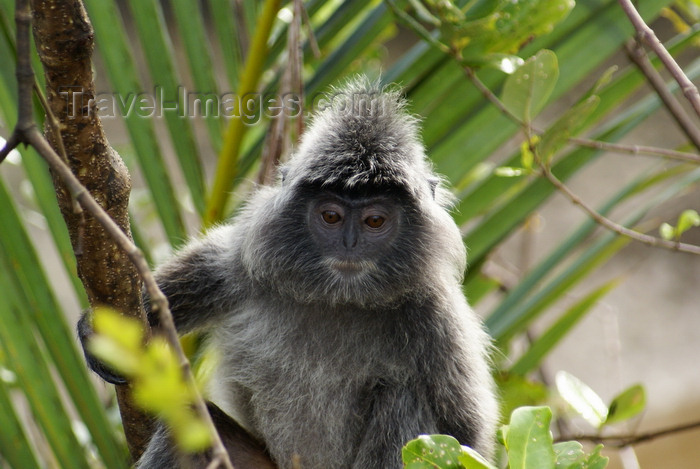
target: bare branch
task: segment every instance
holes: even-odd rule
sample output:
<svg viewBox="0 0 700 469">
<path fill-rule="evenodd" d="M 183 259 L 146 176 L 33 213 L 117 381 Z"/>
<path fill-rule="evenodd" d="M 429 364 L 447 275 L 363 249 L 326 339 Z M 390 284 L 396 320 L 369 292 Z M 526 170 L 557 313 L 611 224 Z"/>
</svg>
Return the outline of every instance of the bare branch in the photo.
<svg viewBox="0 0 700 469">
<path fill-rule="evenodd" d="M 639 42 L 635 42 L 632 44 L 628 43 L 624 45 L 627 53 L 630 58 L 644 75 L 649 83 L 654 89 L 666 108 L 682 130 L 698 150 L 700 150 L 700 129 L 689 117 L 685 112 L 683 108 L 666 86 L 665 81 L 651 63 L 645 51 Z"/>
<path fill-rule="evenodd" d="M 636 31 L 638 39 L 648 45 L 655 53 L 677 82 L 685 96 L 691 104 L 697 115 L 700 116 L 700 94 L 696 86 L 693 84 L 663 45 L 650 27 L 645 22 L 630 0 L 618 0 L 621 7 L 630 20 Z"/>
<path fill-rule="evenodd" d="M 630 145 L 607 142 L 582 138 L 570 137 L 569 140 L 570 142 L 580 146 L 606 151 L 620 153 L 635 155 L 642 155 L 659 156 L 670 159 L 691 163 L 700 164 L 700 155 L 692 153 L 684 152 L 656 147 L 636 145 Z"/>
<path fill-rule="evenodd" d="M 635 231 L 618 224 L 598 213 L 579 197 L 575 194 L 552 173 L 549 167 L 541 163 L 542 175 L 547 179 L 574 204 L 579 206 L 595 221 L 602 226 L 612 231 L 647 245 L 666 248 L 666 249 L 700 255 L 700 247 L 694 245 L 678 242 L 669 241 Z"/>
<path fill-rule="evenodd" d="M 700 429 L 700 421 L 675 426 L 650 432 L 633 435 L 621 435 L 607 436 L 580 434 L 576 435 L 568 435 L 557 438 L 555 442 L 570 441 L 568 440 L 587 441 L 598 444 L 602 443 L 609 447 L 621 448 L 631 446 L 659 438 L 668 436 L 683 432 Z"/>
</svg>

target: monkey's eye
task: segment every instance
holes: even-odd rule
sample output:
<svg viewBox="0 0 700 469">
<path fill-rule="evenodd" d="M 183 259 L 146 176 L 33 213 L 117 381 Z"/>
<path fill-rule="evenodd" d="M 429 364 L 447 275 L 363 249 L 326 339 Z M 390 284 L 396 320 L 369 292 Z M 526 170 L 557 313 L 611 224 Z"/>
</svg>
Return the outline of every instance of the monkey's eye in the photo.
<svg viewBox="0 0 700 469">
<path fill-rule="evenodd" d="M 373 215 L 368 217 L 365 219 L 365 224 L 371 228 L 372 228 L 376 229 L 381 227 L 384 223 L 385 222 L 385 218 L 381 216 L 377 215 Z"/>
<path fill-rule="evenodd" d="M 341 219 L 341 215 L 337 212 L 332 210 L 326 210 L 321 213 L 321 215 L 324 221 L 325 222 L 329 224 L 334 224 L 338 223 Z"/>
</svg>

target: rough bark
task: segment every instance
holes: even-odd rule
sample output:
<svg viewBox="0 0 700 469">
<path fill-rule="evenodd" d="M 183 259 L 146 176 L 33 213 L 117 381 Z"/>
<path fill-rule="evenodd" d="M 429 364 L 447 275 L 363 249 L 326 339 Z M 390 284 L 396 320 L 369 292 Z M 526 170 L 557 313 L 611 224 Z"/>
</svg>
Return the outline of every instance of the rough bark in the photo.
<svg viewBox="0 0 700 469">
<path fill-rule="evenodd" d="M 37 48 L 44 70 L 49 106 L 58 121 L 67 160 L 74 174 L 129 237 L 130 228 L 127 210 L 131 186 L 129 173 L 118 154 L 111 148 L 105 137 L 95 105 L 89 101 L 95 94 L 91 65 L 91 56 L 93 49 L 93 30 L 81 1 L 75 0 L 32 0 L 33 32 Z M 92 306 L 107 305 L 129 316 L 143 317 L 141 301 L 141 280 L 132 263 L 99 223 L 88 213 L 78 210 L 64 184 L 54 175 L 54 183 L 60 208 L 67 225 L 77 260 L 78 272 Z M 117 386 L 116 390 L 127 442 L 132 458 L 136 458 L 142 453 L 153 431 L 153 420 L 133 405 L 128 386 Z M 46 135 L 53 148 L 60 154 L 59 146 L 51 131 L 47 130 Z"/>
</svg>

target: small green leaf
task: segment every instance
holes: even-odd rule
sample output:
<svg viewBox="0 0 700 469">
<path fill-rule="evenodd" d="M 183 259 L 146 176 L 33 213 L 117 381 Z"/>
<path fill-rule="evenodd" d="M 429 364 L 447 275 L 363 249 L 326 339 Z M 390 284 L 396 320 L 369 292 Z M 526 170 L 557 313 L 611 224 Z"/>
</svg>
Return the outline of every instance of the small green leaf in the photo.
<svg viewBox="0 0 700 469">
<path fill-rule="evenodd" d="M 534 136 L 528 141 L 522 142 L 520 147 L 521 153 L 521 163 L 524 169 L 528 172 L 532 172 L 534 160 L 534 154 L 532 148 L 537 145 L 540 140 L 539 136 Z"/>
<path fill-rule="evenodd" d="M 617 65 L 613 65 L 607 69 L 600 77 L 593 86 L 588 93 L 588 96 L 596 95 L 612 81 L 614 74 L 618 71 L 619 67 Z"/>
<path fill-rule="evenodd" d="M 107 336 L 126 349 L 135 352 L 142 348 L 144 336 L 144 327 L 139 321 L 133 318 L 125 316 L 112 309 L 104 307 L 97 307 L 93 314 L 93 329 L 99 334 Z"/>
<path fill-rule="evenodd" d="M 505 434 L 505 445 L 507 449 L 510 469 L 555 469 L 555 454 L 553 448 L 550 426 L 552 415 L 551 410 L 547 407 L 522 407 L 517 409 L 512 413 L 510 423 Z"/>
<path fill-rule="evenodd" d="M 601 427 L 605 421 L 608 413 L 608 408 L 600 397 L 591 388 L 574 376 L 564 371 L 559 371 L 556 375 L 556 385 L 559 393 L 564 400 L 587 421 L 596 428 Z"/>
<path fill-rule="evenodd" d="M 671 240 L 675 238 L 676 236 L 676 229 L 672 226 L 669 224 L 665 222 L 660 225 L 659 230 L 660 235 L 663 239 L 667 240 Z"/>
<path fill-rule="evenodd" d="M 679 217 L 676 229 L 676 234 L 678 238 L 686 231 L 692 227 L 696 226 L 700 226 L 700 215 L 694 210 L 689 209 L 682 212 Z"/>
<path fill-rule="evenodd" d="M 582 469 L 602 469 L 606 468 L 609 462 L 609 458 L 601 455 L 600 453 L 603 448 L 603 445 L 598 445 L 591 454 Z"/>
<path fill-rule="evenodd" d="M 603 445 L 598 445 L 589 456 L 584 452 L 583 447 L 578 441 L 569 441 L 555 444 L 554 449 L 557 458 L 556 469 L 603 469 L 607 466 L 609 459 L 600 455 Z"/>
<path fill-rule="evenodd" d="M 586 456 L 582 444 L 576 441 L 567 441 L 554 444 L 553 448 L 555 453 L 556 461 L 556 469 L 567 469 L 572 467 L 573 465 L 585 460 Z"/>
<path fill-rule="evenodd" d="M 464 469 L 460 463 L 460 456 L 462 448 L 457 440 L 451 436 L 443 435 L 423 435 L 411 441 L 404 446 L 402 450 L 402 460 L 406 469 Z"/>
<path fill-rule="evenodd" d="M 645 389 L 640 385 L 634 385 L 621 393 L 613 399 L 609 407 L 609 411 L 606 419 L 605 424 L 609 424 L 627 420 L 637 415 L 645 409 L 646 401 Z"/>
<path fill-rule="evenodd" d="M 506 108 L 516 117 L 526 123 L 530 123 L 535 116 L 541 111 L 555 87 L 559 74 L 557 58 L 554 52 L 547 50 L 542 50 L 529 59 L 511 75 L 506 80 L 502 92 L 501 99 Z"/>
</svg>

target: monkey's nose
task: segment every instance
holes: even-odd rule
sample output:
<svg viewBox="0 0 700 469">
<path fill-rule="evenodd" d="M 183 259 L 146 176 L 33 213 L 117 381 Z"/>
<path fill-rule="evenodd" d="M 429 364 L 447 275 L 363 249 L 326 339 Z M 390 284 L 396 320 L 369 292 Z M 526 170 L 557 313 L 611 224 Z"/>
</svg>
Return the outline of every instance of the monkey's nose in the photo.
<svg viewBox="0 0 700 469">
<path fill-rule="evenodd" d="M 358 239 L 358 235 L 357 231 L 351 226 L 347 226 L 343 233 L 342 241 L 343 245 L 346 249 L 354 249 L 357 245 Z"/>
</svg>

